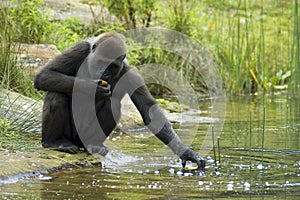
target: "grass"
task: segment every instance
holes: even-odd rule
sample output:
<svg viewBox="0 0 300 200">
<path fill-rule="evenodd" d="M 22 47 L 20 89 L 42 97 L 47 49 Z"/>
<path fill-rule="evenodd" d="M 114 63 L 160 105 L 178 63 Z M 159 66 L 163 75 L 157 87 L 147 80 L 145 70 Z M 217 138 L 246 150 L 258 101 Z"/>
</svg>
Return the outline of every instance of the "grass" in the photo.
<svg viewBox="0 0 300 200">
<path fill-rule="evenodd" d="M 151 6 L 155 3 L 152 13 L 148 13 L 152 20 L 148 26 L 160 26 L 185 32 L 190 37 L 211 50 L 224 82 L 228 94 L 233 95 L 256 93 L 272 93 L 288 87 L 289 91 L 296 93 L 299 88 L 300 76 L 299 23 L 299 0 L 289 1 L 255 0 L 251 1 L 243 0 L 204 0 L 192 2 L 182 2 L 170 5 L 173 2 L 164 3 L 160 1 L 151 1 Z M 43 0 L 28 1 L 22 0 L 17 3 L 15 8 L 11 10 L 1 4 L 1 32 L 1 60 L 2 84 L 4 88 L 13 89 L 30 96 L 33 91 L 30 83 L 21 75 L 15 72 L 16 60 L 11 50 L 16 48 L 11 46 L 17 37 L 21 42 L 28 41 L 34 43 L 55 43 L 61 51 L 81 39 L 110 30 L 127 30 L 126 23 L 120 16 L 121 24 L 108 17 L 104 25 L 103 16 L 94 15 L 93 23 L 89 26 L 81 24 L 77 18 L 70 18 L 63 21 L 50 22 L 46 11 L 42 14 Z M 131 52 L 129 59 L 133 65 L 147 64 L 152 62 L 161 63 L 172 66 L 191 82 L 196 91 L 207 93 L 203 79 L 199 73 L 188 63 L 184 59 L 161 50 L 143 49 L 143 51 Z M 136 9 L 136 27 L 142 26 L 145 24 L 138 24 L 144 16 Z M 187 8 L 181 13 L 177 12 L 183 8 Z M 27 26 L 21 26 L 25 19 Z M 146 1 L 140 4 L 146 7 Z M 158 93 L 166 91 L 158 89 Z M 171 13 L 177 13 L 175 18 Z M 25 35 L 21 38 L 20 33 Z M 125 6 L 123 9 L 130 9 Z M 115 9 L 110 11 L 114 13 Z"/>
<path fill-rule="evenodd" d="M 208 42 L 214 49 L 223 79 L 226 84 L 227 91 L 231 94 L 236 94 L 257 92 L 262 91 L 271 92 L 275 89 L 277 85 L 282 85 L 290 83 L 290 88 L 294 87 L 300 82 L 299 77 L 291 77 L 292 72 L 297 71 L 297 66 L 290 64 L 290 59 L 297 55 L 290 49 L 295 49 L 296 40 L 299 36 L 298 32 L 292 29 L 298 29 L 299 25 L 296 21 L 299 20 L 299 14 L 295 11 L 298 3 L 290 1 L 282 2 L 264 1 L 260 0 L 246 1 L 239 0 L 233 1 L 221 1 L 218 3 L 211 0 L 202 5 L 210 8 L 216 12 L 211 12 L 211 20 L 208 19 L 208 28 L 207 32 L 213 36 Z M 295 82 L 291 82 L 292 78 L 294 78 Z M 210 1 L 213 5 L 208 5 Z"/>
<path fill-rule="evenodd" d="M 0 66 L 0 88 L 12 90 L 18 92 L 27 96 L 34 96 L 38 94 L 36 90 L 32 86 L 32 79 L 28 73 L 18 64 L 18 54 L 20 51 L 19 44 L 15 42 L 16 33 L 15 29 L 15 25 L 9 15 L 10 11 L 8 7 L 4 5 L 0 4 L 0 34 L 1 38 L 0 43 L 0 61 L 1 59 Z"/>
<path fill-rule="evenodd" d="M 6 132 L 0 131 L 0 147 L 11 151 L 32 151 L 37 148 L 39 148 L 41 147 L 40 140 L 40 135 L 36 135 L 31 133 L 24 133 L 20 134 L 16 132 Z"/>
<path fill-rule="evenodd" d="M 41 125 L 40 121 L 41 107 L 42 107 L 41 102 L 33 100 L 29 98 L 23 96 L 16 93 L 9 92 L 6 90 L 0 90 L 0 146 L 7 149 L 12 150 L 27 150 L 37 146 L 40 142 L 40 131 Z"/>
</svg>

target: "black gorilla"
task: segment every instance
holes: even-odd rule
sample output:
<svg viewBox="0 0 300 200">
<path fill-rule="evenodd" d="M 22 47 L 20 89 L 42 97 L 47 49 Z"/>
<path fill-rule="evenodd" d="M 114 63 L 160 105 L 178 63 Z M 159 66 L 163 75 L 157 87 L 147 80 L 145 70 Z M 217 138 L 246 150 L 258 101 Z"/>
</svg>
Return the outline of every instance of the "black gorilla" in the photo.
<svg viewBox="0 0 300 200">
<path fill-rule="evenodd" d="M 164 115 L 160 110 L 156 102 L 147 89 L 140 75 L 135 72 L 127 63 L 124 59 L 126 55 L 126 45 L 119 35 L 112 33 L 104 33 L 92 41 L 81 41 L 68 49 L 48 63 L 36 76 L 34 82 L 35 89 L 46 91 L 43 109 L 42 120 L 42 143 L 43 147 L 50 148 L 70 153 L 76 153 L 79 148 L 85 148 L 90 153 L 98 152 L 105 156 L 107 152 L 102 144 L 106 138 L 114 129 L 120 117 L 120 101 L 127 92 L 131 99 L 139 111 L 142 117 L 144 122 L 153 133 L 176 154 L 182 159 L 183 168 L 187 160 L 197 163 L 200 168 L 204 168 L 205 164 L 204 160 L 192 150 L 183 144 Z M 74 123 L 75 119 L 73 115 L 74 107 L 72 107 L 72 101 L 79 100 L 74 95 L 74 93 L 87 97 L 94 97 L 93 105 L 96 112 L 96 120 L 102 129 L 103 137 L 95 141 L 92 135 L 85 136 L 79 132 L 81 125 L 84 126 L 90 122 L 83 116 L 82 123 Z M 94 146 L 88 147 L 90 144 L 84 143 L 83 137 L 90 139 L 90 143 L 98 144 L 98 148 Z M 100 79 L 105 80 L 108 84 L 99 85 Z M 121 86 L 116 87 L 119 81 L 123 81 Z M 81 71 L 82 76 L 78 76 L 79 71 Z M 83 106 L 82 111 L 86 109 Z"/>
</svg>

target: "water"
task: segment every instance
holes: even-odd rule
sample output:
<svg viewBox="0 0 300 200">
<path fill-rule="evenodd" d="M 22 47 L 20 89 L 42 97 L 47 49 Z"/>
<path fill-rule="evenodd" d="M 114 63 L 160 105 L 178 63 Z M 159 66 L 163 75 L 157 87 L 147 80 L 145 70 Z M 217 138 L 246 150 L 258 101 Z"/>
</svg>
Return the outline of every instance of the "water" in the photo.
<svg viewBox="0 0 300 200">
<path fill-rule="evenodd" d="M 143 129 L 114 134 L 106 144 L 112 150 L 103 163 L 103 167 L 76 168 L 68 169 L 38 178 L 24 180 L 14 184 L 1 185 L 0 192 L 0 199 L 138 199 L 256 199 L 298 199 L 300 195 L 300 98 L 288 98 L 284 95 L 276 97 L 242 97 L 227 101 L 227 111 L 224 128 L 219 140 L 219 145 L 215 145 L 215 154 L 212 149 L 209 154 L 204 156 L 207 160 L 207 167 L 205 173 L 196 172 L 192 173 L 181 171 L 181 162 L 153 136 L 147 130 Z M 201 152 L 199 148 L 206 133 L 210 122 L 210 102 L 202 102 L 201 107 L 201 118 L 176 126 L 178 132 L 184 140 L 188 141 L 193 138 L 192 148 L 197 152 Z M 195 134 L 190 133 L 191 127 L 199 126 Z M 186 119 L 197 119 L 194 116 Z M 190 113 L 185 115 L 195 115 Z M 200 126 L 195 122 L 200 122 Z"/>
</svg>

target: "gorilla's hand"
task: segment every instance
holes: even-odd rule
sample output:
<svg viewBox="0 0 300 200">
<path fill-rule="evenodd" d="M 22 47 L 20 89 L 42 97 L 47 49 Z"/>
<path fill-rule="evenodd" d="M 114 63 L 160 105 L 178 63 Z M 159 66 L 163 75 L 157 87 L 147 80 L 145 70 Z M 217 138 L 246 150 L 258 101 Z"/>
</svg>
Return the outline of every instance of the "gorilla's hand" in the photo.
<svg viewBox="0 0 300 200">
<path fill-rule="evenodd" d="M 89 144 L 86 149 L 87 149 L 87 152 L 92 155 L 93 154 L 99 154 L 105 157 L 108 152 L 109 152 L 108 148 L 103 145 L 104 144 L 98 145 L 93 145 Z"/>
<path fill-rule="evenodd" d="M 97 84 L 96 93 L 96 97 L 103 96 L 101 97 L 105 96 L 109 96 L 111 93 L 110 89 L 110 85 L 106 82 L 105 83 L 107 84 L 103 85 L 105 84 L 101 84 L 102 80 L 97 80 L 93 81 Z"/>
<path fill-rule="evenodd" d="M 96 98 L 102 97 L 106 97 L 111 95 L 110 86 L 111 85 L 105 86 L 103 86 L 97 85 L 96 92 L 95 97 L 96 95 Z"/>
<path fill-rule="evenodd" d="M 205 166 L 205 160 L 192 150 L 191 149 L 187 149 L 180 157 L 182 162 L 182 167 L 184 168 L 186 164 L 186 161 L 191 161 L 195 163 L 197 163 L 199 169 L 204 170 Z"/>
<path fill-rule="evenodd" d="M 96 90 L 95 99 L 96 103 L 96 107 L 97 111 L 99 109 L 103 106 L 107 99 L 106 97 L 110 97 L 111 93 L 110 88 L 110 86 L 107 82 L 107 85 L 105 86 L 98 84 Z"/>
<path fill-rule="evenodd" d="M 78 91 L 86 94 L 90 96 L 93 94 L 95 94 L 96 98 L 102 98 L 111 95 L 110 86 L 108 83 L 106 86 L 103 86 L 99 84 L 99 80 L 81 79 L 77 79 L 76 83 L 75 81 L 76 86 L 75 91 L 73 88 L 73 92 L 76 92 Z M 96 92 L 96 94 L 94 93 Z M 95 90 L 96 88 L 96 91 Z"/>
</svg>

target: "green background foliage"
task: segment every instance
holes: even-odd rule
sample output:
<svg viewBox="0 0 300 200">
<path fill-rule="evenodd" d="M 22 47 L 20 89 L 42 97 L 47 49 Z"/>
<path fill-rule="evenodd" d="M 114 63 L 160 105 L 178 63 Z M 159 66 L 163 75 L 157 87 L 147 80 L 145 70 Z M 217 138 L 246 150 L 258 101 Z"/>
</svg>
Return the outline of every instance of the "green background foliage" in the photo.
<svg viewBox="0 0 300 200">
<path fill-rule="evenodd" d="M 288 1 L 282 0 L 231 0 L 177 0 L 173 1 L 151 0 L 141 0 L 113 1 L 105 0 L 81 1 L 90 5 L 90 9 L 93 16 L 91 23 L 85 23 L 77 17 L 73 17 L 62 20 L 50 20 L 49 12 L 43 0 L 21 0 L 12 1 L 10 6 L 1 5 L 1 52 L 0 74 L 3 87 L 21 92 L 29 96 L 35 93 L 29 89 L 30 81 L 18 81 L 27 79 L 16 65 L 16 59 L 12 51 L 16 43 L 40 43 L 55 44 L 59 50 L 64 50 L 74 43 L 80 40 L 109 31 L 122 32 L 133 28 L 158 26 L 178 31 L 185 34 L 209 50 L 214 57 L 216 65 L 221 73 L 227 92 L 232 95 L 247 94 L 259 92 L 266 93 L 272 93 L 285 88 L 294 93 L 298 91 L 300 79 L 299 26 L 299 0 Z M 175 55 L 159 50 L 149 48 L 142 51 L 132 51 L 128 57 L 133 66 L 153 62 L 166 64 L 172 66 L 190 81 L 197 91 L 207 92 L 200 74 L 184 60 Z M 108 11 L 108 15 L 95 14 L 92 5 L 97 5 Z M 167 91 L 162 88 L 152 87 L 153 93 L 160 95 Z M 128 43 L 129 49 L 134 49 L 134 44 Z M 10 75 L 19 74 L 16 79 Z"/>
</svg>

